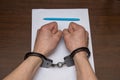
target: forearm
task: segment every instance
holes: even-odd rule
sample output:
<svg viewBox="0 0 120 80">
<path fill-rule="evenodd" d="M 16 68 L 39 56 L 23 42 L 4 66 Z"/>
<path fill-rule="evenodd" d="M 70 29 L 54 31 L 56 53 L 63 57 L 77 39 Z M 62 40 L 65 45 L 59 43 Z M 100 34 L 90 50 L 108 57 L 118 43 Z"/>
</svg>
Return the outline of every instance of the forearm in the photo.
<svg viewBox="0 0 120 80">
<path fill-rule="evenodd" d="M 93 70 L 92 67 L 91 67 L 85 52 L 80 52 L 74 56 L 74 59 L 77 73 L 77 80 L 97 80 L 97 79 Z"/>
<path fill-rule="evenodd" d="M 35 43 L 33 52 L 41 53 L 42 55 L 46 56 L 50 55 L 50 54 L 56 47 L 62 36 L 62 31 L 58 30 L 58 27 L 56 22 L 53 22 L 42 26 L 41 28 L 37 30 L 37 34 Z M 39 67 L 41 65 L 42 61 L 39 57 L 31 56 L 29 57 L 16 69 L 9 75 L 5 78 L 3 79 L 6 80 L 32 80 L 32 79 L 34 75 L 34 74 Z"/>
<path fill-rule="evenodd" d="M 13 72 L 3 79 L 4 80 L 32 80 L 33 77 L 37 69 L 38 69 L 42 62 L 40 58 L 39 57 L 31 56 L 29 57 L 22 63 L 21 64 L 20 66 L 16 68 Z"/>
</svg>

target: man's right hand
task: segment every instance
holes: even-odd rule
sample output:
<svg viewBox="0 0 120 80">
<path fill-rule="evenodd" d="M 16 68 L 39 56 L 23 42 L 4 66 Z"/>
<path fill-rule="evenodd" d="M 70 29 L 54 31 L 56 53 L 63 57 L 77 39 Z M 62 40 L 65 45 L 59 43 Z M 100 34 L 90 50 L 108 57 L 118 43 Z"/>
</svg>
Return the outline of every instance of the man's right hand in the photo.
<svg viewBox="0 0 120 80">
<path fill-rule="evenodd" d="M 56 47 L 60 40 L 62 35 L 62 31 L 58 30 L 58 27 L 56 22 L 52 22 L 50 23 L 49 23 L 45 25 L 44 25 L 39 29 L 38 30 L 36 39 L 34 47 L 34 52 L 37 52 L 43 54 L 45 56 L 46 56 L 50 55 L 51 51 L 53 51 Z"/>
</svg>

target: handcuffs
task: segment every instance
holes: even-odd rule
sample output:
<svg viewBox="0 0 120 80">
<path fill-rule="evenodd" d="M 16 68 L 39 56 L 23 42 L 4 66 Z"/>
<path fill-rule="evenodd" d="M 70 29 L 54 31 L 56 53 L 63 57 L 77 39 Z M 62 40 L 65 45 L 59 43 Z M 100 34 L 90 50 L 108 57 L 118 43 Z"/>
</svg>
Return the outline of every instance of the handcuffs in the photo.
<svg viewBox="0 0 120 80">
<path fill-rule="evenodd" d="M 68 67 L 70 67 L 74 65 L 74 61 L 73 58 L 75 55 L 76 54 L 81 51 L 85 51 L 87 54 L 88 59 L 90 56 L 90 52 L 88 48 L 86 47 L 81 47 L 76 49 L 71 53 L 71 54 L 65 57 L 64 58 L 64 62 L 59 62 L 56 64 L 53 63 L 53 60 L 47 58 L 43 55 L 40 53 L 34 52 L 30 52 L 26 53 L 26 56 L 25 54 L 24 59 L 28 58 L 30 56 L 36 56 L 41 58 L 42 60 L 42 62 L 41 67 L 48 68 L 52 67 L 56 67 L 61 68 L 65 65 Z"/>
</svg>

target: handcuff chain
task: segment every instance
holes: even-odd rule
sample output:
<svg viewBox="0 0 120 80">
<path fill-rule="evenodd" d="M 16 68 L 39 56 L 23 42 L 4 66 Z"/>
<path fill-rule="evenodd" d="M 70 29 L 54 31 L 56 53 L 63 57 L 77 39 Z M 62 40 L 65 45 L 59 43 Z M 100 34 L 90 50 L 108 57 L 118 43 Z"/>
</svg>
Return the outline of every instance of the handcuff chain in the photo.
<svg viewBox="0 0 120 80">
<path fill-rule="evenodd" d="M 56 67 L 57 66 L 59 68 L 63 67 L 65 63 L 66 62 L 59 62 L 56 64 L 51 64 L 52 67 Z"/>
</svg>

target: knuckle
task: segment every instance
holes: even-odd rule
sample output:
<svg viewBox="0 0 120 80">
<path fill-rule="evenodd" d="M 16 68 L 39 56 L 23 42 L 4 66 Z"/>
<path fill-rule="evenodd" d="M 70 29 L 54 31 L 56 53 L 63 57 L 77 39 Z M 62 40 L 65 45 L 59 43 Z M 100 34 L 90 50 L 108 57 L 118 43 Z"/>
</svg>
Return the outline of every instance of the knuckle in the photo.
<svg viewBox="0 0 120 80">
<path fill-rule="evenodd" d="M 84 30 L 84 27 L 83 26 L 79 26 L 79 28 Z"/>
<path fill-rule="evenodd" d="M 83 27 L 79 27 L 80 32 L 81 31 L 85 31 L 85 28 Z"/>
<path fill-rule="evenodd" d="M 45 29 L 46 31 L 46 27 L 42 26 L 40 30 L 44 31 Z"/>
<path fill-rule="evenodd" d="M 41 30 L 45 30 L 45 27 L 43 26 L 42 25 Z"/>
</svg>

